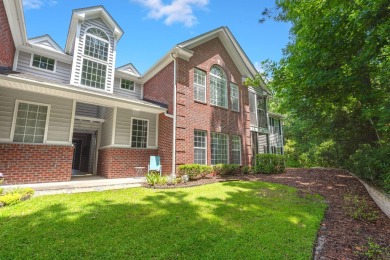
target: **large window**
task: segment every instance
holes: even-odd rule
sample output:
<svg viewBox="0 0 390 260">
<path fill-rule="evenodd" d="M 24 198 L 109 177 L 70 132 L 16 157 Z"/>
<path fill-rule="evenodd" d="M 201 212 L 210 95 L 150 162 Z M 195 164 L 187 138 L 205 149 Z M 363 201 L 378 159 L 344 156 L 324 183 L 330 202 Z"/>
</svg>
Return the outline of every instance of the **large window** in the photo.
<svg viewBox="0 0 390 260">
<path fill-rule="evenodd" d="M 206 74 L 205 72 L 195 68 L 194 71 L 194 100 L 196 100 L 202 102 L 206 102 Z"/>
<path fill-rule="evenodd" d="M 83 62 L 83 67 L 81 79 L 81 84 L 87 86 L 94 87 L 100 89 L 104 89 L 105 87 L 106 78 L 107 66 L 103 64 L 86 59 L 84 59 Z"/>
<path fill-rule="evenodd" d="M 132 123 L 131 142 L 131 147 L 142 148 L 146 148 L 147 146 L 147 140 L 148 124 L 148 120 L 147 120 L 132 118 Z"/>
<path fill-rule="evenodd" d="M 234 112 L 235 111 L 239 112 L 239 94 L 238 85 L 234 84 L 235 83 L 230 83 L 230 90 L 231 104 L 231 108 Z"/>
<path fill-rule="evenodd" d="M 227 108 L 227 83 L 225 74 L 222 69 L 218 66 L 214 65 L 211 69 L 210 74 L 210 91 L 211 93 L 210 102 L 213 106 L 214 105 L 222 107 Z"/>
<path fill-rule="evenodd" d="M 221 164 L 227 164 L 229 160 L 228 159 L 228 136 L 224 134 L 211 133 L 211 163 L 212 165 Z"/>
<path fill-rule="evenodd" d="M 34 67 L 51 71 L 54 71 L 55 69 L 55 60 L 50 58 L 34 54 L 33 56 L 31 65 Z"/>
<path fill-rule="evenodd" d="M 45 136 L 48 117 L 49 111 L 49 105 L 40 104 L 25 102 L 21 102 L 17 101 L 16 107 L 17 109 L 16 116 L 14 124 L 15 126 L 13 140 L 14 142 L 35 143 L 43 143 L 45 140 Z"/>
<path fill-rule="evenodd" d="M 205 131 L 194 130 L 194 163 L 197 164 L 207 164 L 206 148 L 207 146 L 206 139 L 207 141 L 207 135 Z"/>
<path fill-rule="evenodd" d="M 232 154 L 231 163 L 234 164 L 240 164 L 241 166 L 241 140 L 240 136 L 232 136 Z"/>
<path fill-rule="evenodd" d="M 84 56 L 82 69 L 81 82 L 82 85 L 88 86 L 100 89 L 105 89 L 107 70 L 107 64 L 109 48 L 109 39 L 105 33 L 101 30 L 97 28 L 89 28 L 86 32 L 84 47 Z"/>
<path fill-rule="evenodd" d="M 133 91 L 135 90 L 134 83 L 134 81 L 129 80 L 125 79 L 121 79 L 121 86 L 120 84 L 121 89 L 123 89 Z"/>
</svg>

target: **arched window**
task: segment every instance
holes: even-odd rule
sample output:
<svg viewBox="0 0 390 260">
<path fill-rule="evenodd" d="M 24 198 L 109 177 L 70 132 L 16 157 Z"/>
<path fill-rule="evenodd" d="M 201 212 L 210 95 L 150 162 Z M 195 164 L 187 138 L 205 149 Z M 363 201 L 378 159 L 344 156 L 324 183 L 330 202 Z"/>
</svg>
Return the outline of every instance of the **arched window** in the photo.
<svg viewBox="0 0 390 260">
<path fill-rule="evenodd" d="M 85 39 L 85 43 L 84 54 L 91 57 L 99 59 L 105 61 L 107 61 L 109 42 L 109 40 L 106 34 L 101 30 L 97 28 L 91 28 L 87 30 Z"/>
<path fill-rule="evenodd" d="M 83 65 L 82 67 L 81 84 L 87 86 L 93 87 L 101 89 L 105 89 L 107 70 L 107 66 L 109 47 L 109 39 L 107 35 L 101 30 L 97 28 L 89 28 L 86 32 L 85 36 L 84 51 Z"/>
<path fill-rule="evenodd" d="M 210 91 L 211 93 L 210 102 L 213 106 L 214 105 L 226 108 L 228 107 L 227 102 L 227 85 L 226 76 L 221 67 L 217 66 L 218 65 L 213 65 L 210 71 Z"/>
</svg>

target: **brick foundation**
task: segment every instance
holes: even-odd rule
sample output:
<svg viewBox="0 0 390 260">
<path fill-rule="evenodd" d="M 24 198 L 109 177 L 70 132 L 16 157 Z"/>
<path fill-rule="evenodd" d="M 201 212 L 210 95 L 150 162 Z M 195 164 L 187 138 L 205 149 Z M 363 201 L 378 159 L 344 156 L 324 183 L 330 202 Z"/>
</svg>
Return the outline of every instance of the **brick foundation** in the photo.
<svg viewBox="0 0 390 260">
<path fill-rule="evenodd" d="M 44 145 L 22 144 L 0 144 L 0 172 L 4 174 L 4 184 L 12 184 L 35 183 L 46 182 L 69 181 L 71 177 L 73 150 L 72 146 L 54 146 Z"/>
<path fill-rule="evenodd" d="M 143 174 L 144 175 L 146 174 L 148 165 L 149 164 L 150 156 L 154 155 L 158 155 L 158 151 L 153 149 L 139 149 L 117 148 L 107 148 L 99 150 L 98 161 L 98 170 L 97 174 L 103 176 L 107 178 L 121 178 L 132 177 L 136 176 L 136 171 L 134 167 L 145 167 Z M 165 172 L 164 166 L 162 171 Z"/>
</svg>

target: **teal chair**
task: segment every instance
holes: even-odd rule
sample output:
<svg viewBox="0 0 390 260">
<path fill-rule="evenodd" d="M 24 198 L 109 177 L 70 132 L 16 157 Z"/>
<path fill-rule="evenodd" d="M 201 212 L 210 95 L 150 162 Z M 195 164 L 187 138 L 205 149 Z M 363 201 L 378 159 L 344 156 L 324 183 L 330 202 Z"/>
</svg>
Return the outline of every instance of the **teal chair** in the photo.
<svg viewBox="0 0 390 260">
<path fill-rule="evenodd" d="M 160 177 L 162 174 L 162 168 L 160 160 L 160 156 L 150 156 L 150 162 L 148 166 L 148 174 L 151 171 L 156 171 L 160 172 Z"/>
</svg>

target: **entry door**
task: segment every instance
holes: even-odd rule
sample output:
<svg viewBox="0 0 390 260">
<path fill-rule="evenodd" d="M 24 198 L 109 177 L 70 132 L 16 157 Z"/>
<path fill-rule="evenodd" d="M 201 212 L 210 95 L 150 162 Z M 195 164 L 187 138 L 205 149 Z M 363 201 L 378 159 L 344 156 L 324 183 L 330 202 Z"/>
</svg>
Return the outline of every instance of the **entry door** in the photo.
<svg viewBox="0 0 390 260">
<path fill-rule="evenodd" d="M 72 169 L 80 170 L 81 152 L 82 145 L 82 141 L 80 140 L 74 140 L 72 141 L 74 152 L 73 151 Z"/>
</svg>

